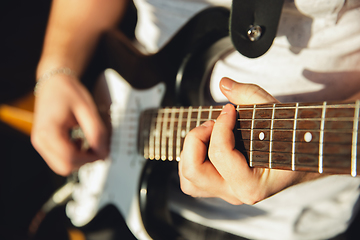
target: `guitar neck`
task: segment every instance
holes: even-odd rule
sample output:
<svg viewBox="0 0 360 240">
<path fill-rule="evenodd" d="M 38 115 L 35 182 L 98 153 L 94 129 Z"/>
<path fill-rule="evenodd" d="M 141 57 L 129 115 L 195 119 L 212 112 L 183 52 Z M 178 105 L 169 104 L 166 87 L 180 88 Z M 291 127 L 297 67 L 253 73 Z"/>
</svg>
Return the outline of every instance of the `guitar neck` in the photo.
<svg viewBox="0 0 360 240">
<path fill-rule="evenodd" d="M 357 175 L 358 167 L 357 161 L 358 151 L 359 102 L 360 101 L 349 103 L 302 103 L 280 104 L 268 104 L 237 106 L 238 118 L 234 132 L 236 141 L 236 148 L 244 154 L 250 166 L 268 168 L 290 170 L 310 171 L 322 173 L 332 173 Z M 199 107 L 178 107 L 147 110 L 142 113 L 140 125 L 139 149 L 145 158 L 153 160 L 180 160 L 180 154 L 186 134 L 192 129 L 200 125 L 207 120 L 215 120 L 219 115 L 223 107 L 219 106 Z"/>
</svg>

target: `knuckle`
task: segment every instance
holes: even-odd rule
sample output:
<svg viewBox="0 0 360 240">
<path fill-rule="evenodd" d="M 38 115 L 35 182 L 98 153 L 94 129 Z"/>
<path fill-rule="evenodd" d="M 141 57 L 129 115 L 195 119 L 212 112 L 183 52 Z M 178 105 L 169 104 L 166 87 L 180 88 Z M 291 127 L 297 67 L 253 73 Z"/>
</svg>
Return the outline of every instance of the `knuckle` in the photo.
<svg viewBox="0 0 360 240">
<path fill-rule="evenodd" d="M 262 89 L 259 85 L 251 83 L 247 85 L 249 86 L 248 87 L 246 93 L 251 94 L 256 93 L 258 91 L 262 90 Z"/>
<path fill-rule="evenodd" d="M 190 140 L 197 139 L 201 139 L 201 137 L 200 137 L 203 133 L 204 129 L 202 125 L 199 126 L 194 128 L 186 134 L 185 140 L 186 139 L 192 139 Z"/>
<path fill-rule="evenodd" d="M 186 134 L 185 139 L 187 139 L 189 142 L 189 139 L 193 139 L 197 137 L 196 131 L 196 127 L 195 129 L 193 129 Z"/>
<path fill-rule="evenodd" d="M 30 138 L 31 142 L 35 149 L 38 149 L 40 145 L 39 142 L 39 140 L 38 136 L 34 133 L 34 130 L 31 134 Z"/>
<path fill-rule="evenodd" d="M 248 86 L 245 92 L 245 94 L 246 98 L 251 99 L 254 95 L 259 94 L 259 92 L 263 91 L 263 89 L 259 86 L 255 84 L 248 84 Z"/>
<path fill-rule="evenodd" d="M 42 145 L 43 142 L 46 141 L 46 137 L 47 135 L 45 130 L 33 130 L 31 133 L 30 139 L 32 144 L 36 150 L 37 150 L 41 149 Z"/>
<path fill-rule="evenodd" d="M 224 200 L 233 205 L 241 205 L 244 203 L 238 199 L 234 198 L 235 199 L 231 199 L 227 200 L 229 199 L 224 199 Z"/>
<path fill-rule="evenodd" d="M 188 196 L 190 192 L 191 192 L 189 187 L 187 183 L 186 185 L 183 180 L 182 182 L 180 179 L 180 187 L 183 193 L 187 194 Z"/>
<path fill-rule="evenodd" d="M 184 181 L 180 180 L 180 187 L 182 192 L 188 195 L 195 197 L 194 194 L 194 187 L 190 186 L 192 185 L 188 183 L 185 182 L 187 181 Z"/>
<path fill-rule="evenodd" d="M 209 149 L 208 154 L 210 159 L 220 159 L 224 157 L 225 156 L 225 152 L 224 149 L 220 148 L 218 148 L 215 146 L 211 146 Z"/>
<path fill-rule="evenodd" d="M 75 169 L 76 168 L 74 162 L 68 159 L 58 159 L 52 163 L 54 167 L 52 168 L 55 173 L 62 176 L 67 176 L 71 174 Z"/>
<path fill-rule="evenodd" d="M 237 198 L 239 199 L 245 204 L 249 205 L 253 205 L 260 201 L 262 199 L 258 191 L 249 191 L 245 193 L 243 191 L 242 193 L 238 192 L 236 194 Z"/>
<path fill-rule="evenodd" d="M 246 198 L 242 201 L 246 204 L 249 205 L 253 205 L 259 201 L 254 198 L 248 197 L 250 198 Z"/>
<path fill-rule="evenodd" d="M 192 181 L 196 176 L 196 170 L 192 167 L 182 165 L 181 173 L 184 178 L 190 181 Z"/>
<path fill-rule="evenodd" d="M 52 170 L 57 174 L 63 176 L 67 176 L 71 174 L 73 170 L 72 167 L 62 166 L 64 167 L 59 167 Z"/>
</svg>

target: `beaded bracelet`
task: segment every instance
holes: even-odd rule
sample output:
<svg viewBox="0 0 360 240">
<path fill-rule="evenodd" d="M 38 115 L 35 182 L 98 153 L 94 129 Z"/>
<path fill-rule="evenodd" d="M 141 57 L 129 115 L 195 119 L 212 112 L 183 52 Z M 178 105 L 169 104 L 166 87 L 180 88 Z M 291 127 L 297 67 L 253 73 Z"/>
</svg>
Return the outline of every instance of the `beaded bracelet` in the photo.
<svg viewBox="0 0 360 240">
<path fill-rule="evenodd" d="M 37 91 L 38 93 L 43 83 L 52 77 L 56 75 L 62 74 L 70 76 L 76 77 L 76 73 L 72 70 L 69 68 L 65 67 L 61 67 L 61 68 L 54 69 L 44 74 L 38 79 L 37 78 L 37 82 L 34 88 L 34 94 L 36 97 Z"/>
</svg>

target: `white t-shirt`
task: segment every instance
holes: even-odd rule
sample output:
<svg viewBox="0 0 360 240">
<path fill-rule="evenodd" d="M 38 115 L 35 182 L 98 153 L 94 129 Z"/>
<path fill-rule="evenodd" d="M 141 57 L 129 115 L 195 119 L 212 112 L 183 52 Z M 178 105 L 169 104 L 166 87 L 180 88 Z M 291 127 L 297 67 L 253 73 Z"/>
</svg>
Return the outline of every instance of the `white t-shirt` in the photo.
<svg viewBox="0 0 360 240">
<path fill-rule="evenodd" d="M 218 89 L 219 80 L 225 75 L 238 81 L 258 84 L 283 102 L 302 102 L 330 100 L 343 100 L 360 91 L 360 0 L 285 0 L 277 36 L 270 50 L 260 58 L 248 59 L 235 51 L 216 63 L 211 81 L 211 91 L 215 100 L 224 101 L 224 97 Z M 353 178 L 349 176 L 331 176 L 294 186 L 252 206 L 233 206 L 217 199 L 200 199 L 186 198 L 180 193 L 173 192 L 171 204 L 171 208 L 191 220 L 252 239 L 325 239 L 343 232 L 347 227 L 359 194 L 360 178 Z M 201 10 L 211 6 L 231 6 L 231 0 L 135 0 L 139 15 L 139 21 L 136 33 L 139 42 L 143 44 L 148 52 L 155 52 L 166 43 L 187 20 Z"/>
</svg>

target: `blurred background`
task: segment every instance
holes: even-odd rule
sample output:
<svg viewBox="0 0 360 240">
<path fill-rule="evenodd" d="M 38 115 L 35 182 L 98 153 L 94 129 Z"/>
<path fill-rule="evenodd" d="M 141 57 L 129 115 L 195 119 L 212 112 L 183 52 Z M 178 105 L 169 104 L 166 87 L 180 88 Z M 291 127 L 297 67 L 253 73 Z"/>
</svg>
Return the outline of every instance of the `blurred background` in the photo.
<svg viewBox="0 0 360 240">
<path fill-rule="evenodd" d="M 58 206 L 46 216 L 41 214 L 40 209 L 56 190 L 66 182 L 66 178 L 58 176 L 52 172 L 31 145 L 30 138 L 33 104 L 33 90 L 35 83 L 35 74 L 37 63 L 40 57 L 47 21 L 51 4 L 51 0 L 39 0 L 35 1 L 21 0 L 2 0 L 0 6 L 0 179 L 0 239 L 4 240 L 19 239 L 70 239 L 74 240 L 89 239 L 133 239 L 117 210 L 110 206 L 99 214 L 101 220 L 94 219 L 94 223 L 82 229 L 74 228 L 64 213 L 64 205 Z M 134 27 L 134 19 L 132 24 L 126 25 L 131 35 Z"/>
<path fill-rule="evenodd" d="M 46 25 L 51 4 L 51 0 L 2 0 L 0 6 L 0 121 L 0 239 L 8 240 L 27 239 L 65 239 L 77 240 L 88 239 L 92 240 L 101 239 L 134 239 L 119 213 L 114 207 L 110 206 L 105 209 L 88 225 L 80 229 L 73 226 L 65 214 L 63 205 L 58 206 L 45 216 L 41 214 L 40 209 L 56 190 L 66 182 L 66 178 L 58 176 L 51 171 L 33 148 L 30 142 L 31 120 L 31 114 L 33 106 L 33 88 L 35 84 L 35 73 L 37 63 L 40 57 Z M 120 27 L 129 37 L 133 37 L 133 32 L 136 22 L 136 10 L 132 4 L 131 9 Z M 360 234 L 359 215 L 346 234 L 343 239 L 356 239 Z"/>
</svg>

